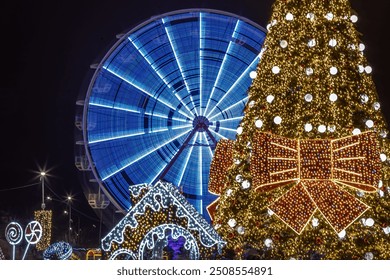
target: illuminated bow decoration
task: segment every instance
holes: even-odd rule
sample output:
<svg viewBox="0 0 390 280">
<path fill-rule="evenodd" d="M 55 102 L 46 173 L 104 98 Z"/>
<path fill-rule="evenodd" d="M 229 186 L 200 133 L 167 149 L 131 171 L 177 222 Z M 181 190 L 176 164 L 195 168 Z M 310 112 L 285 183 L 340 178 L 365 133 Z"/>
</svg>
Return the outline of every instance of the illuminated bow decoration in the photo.
<svg viewBox="0 0 390 280">
<path fill-rule="evenodd" d="M 301 233 L 317 208 L 337 233 L 345 229 L 364 213 L 369 207 L 348 192 L 342 189 L 340 185 L 351 187 L 366 192 L 375 192 L 379 183 L 380 173 L 379 149 L 375 133 L 367 132 L 358 135 L 332 140 L 324 139 L 312 140 L 290 139 L 266 133 L 256 133 L 252 145 L 252 152 L 250 170 L 252 177 L 252 187 L 258 191 L 265 192 L 295 182 L 296 184 L 287 192 L 270 205 L 269 209 L 297 233 Z"/>
</svg>

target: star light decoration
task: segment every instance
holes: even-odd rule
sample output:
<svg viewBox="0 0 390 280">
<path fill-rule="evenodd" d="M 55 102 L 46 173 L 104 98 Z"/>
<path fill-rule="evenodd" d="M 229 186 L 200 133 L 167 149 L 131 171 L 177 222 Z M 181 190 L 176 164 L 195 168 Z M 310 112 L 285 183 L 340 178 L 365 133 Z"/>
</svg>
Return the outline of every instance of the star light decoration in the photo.
<svg viewBox="0 0 390 280">
<path fill-rule="evenodd" d="M 254 137 L 252 148 L 250 171 L 252 178 L 252 189 L 261 192 L 265 192 L 294 183 L 293 187 L 269 206 L 269 210 L 279 218 L 299 235 L 309 222 L 314 213 L 318 209 L 335 231 L 339 233 L 343 231 L 364 213 L 369 207 L 339 186 L 354 188 L 364 192 L 376 192 L 381 177 L 381 168 L 378 143 L 374 132 L 367 132 L 356 135 L 333 140 L 321 139 L 309 140 L 291 139 L 267 133 L 257 132 Z M 231 152 L 233 145 L 230 141 L 223 141 L 216 151 L 210 170 L 210 190 L 217 194 L 223 190 L 223 178 L 232 163 Z M 209 212 L 212 218 L 218 203 L 218 199 L 209 206 Z"/>
<path fill-rule="evenodd" d="M 226 243 L 208 223 L 173 185 L 165 182 L 159 181 L 153 186 L 145 184 L 130 186 L 130 191 L 134 205 L 120 222 L 102 239 L 101 244 L 104 255 L 106 259 L 115 259 L 119 258 L 134 259 L 145 259 L 144 252 L 153 248 L 155 244 L 156 240 L 165 241 L 169 235 L 174 239 L 184 237 L 186 241 L 183 247 L 190 252 L 190 258 L 206 259 L 217 250 L 220 254 Z"/>
</svg>

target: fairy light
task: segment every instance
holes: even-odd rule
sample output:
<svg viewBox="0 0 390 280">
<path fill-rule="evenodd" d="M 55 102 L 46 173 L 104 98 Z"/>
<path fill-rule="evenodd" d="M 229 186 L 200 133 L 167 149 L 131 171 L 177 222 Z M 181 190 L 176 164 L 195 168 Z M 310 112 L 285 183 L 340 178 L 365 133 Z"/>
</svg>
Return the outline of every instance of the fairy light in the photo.
<svg viewBox="0 0 390 280">
<path fill-rule="evenodd" d="M 37 250 L 42 251 L 48 248 L 51 243 L 52 229 L 52 210 L 38 210 L 34 212 L 34 219 L 40 223 L 43 231 L 42 236 L 40 240 L 36 245 Z"/>
</svg>

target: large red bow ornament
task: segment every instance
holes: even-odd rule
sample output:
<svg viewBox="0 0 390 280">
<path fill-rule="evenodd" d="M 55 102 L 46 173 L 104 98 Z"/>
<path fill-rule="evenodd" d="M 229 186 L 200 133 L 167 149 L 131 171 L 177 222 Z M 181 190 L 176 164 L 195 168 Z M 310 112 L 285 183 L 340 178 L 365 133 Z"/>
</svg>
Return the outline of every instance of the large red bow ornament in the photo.
<svg viewBox="0 0 390 280">
<path fill-rule="evenodd" d="M 252 145 L 252 152 L 250 170 L 252 177 L 252 186 L 258 191 L 264 192 L 292 183 L 296 183 L 290 190 L 268 207 L 283 221 L 296 232 L 300 234 L 303 230 L 316 210 L 318 209 L 337 233 L 346 228 L 364 213 L 369 207 L 348 192 L 342 189 L 341 185 L 350 187 L 366 192 L 375 192 L 379 183 L 381 166 L 379 158 L 379 149 L 375 133 L 367 132 L 358 135 L 332 140 L 324 139 L 312 140 L 290 139 L 267 133 L 255 133 Z"/>
</svg>

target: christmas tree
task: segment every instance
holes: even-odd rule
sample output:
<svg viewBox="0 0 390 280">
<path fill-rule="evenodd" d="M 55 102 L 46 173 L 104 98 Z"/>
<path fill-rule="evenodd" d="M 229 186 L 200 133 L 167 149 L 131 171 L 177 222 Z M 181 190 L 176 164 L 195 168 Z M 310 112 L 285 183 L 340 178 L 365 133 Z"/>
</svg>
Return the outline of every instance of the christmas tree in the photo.
<svg viewBox="0 0 390 280">
<path fill-rule="evenodd" d="M 359 20 L 347 0 L 276 0 L 268 28 L 269 32 L 264 44 L 262 56 L 249 91 L 249 100 L 245 110 L 245 115 L 238 128 L 236 141 L 223 140 L 219 142 L 211 165 L 209 191 L 220 195 L 219 199 L 209 207 L 214 226 L 228 243 L 227 250 L 234 250 L 237 258 L 245 258 L 245 248 L 255 249 L 259 258 L 274 259 L 390 259 L 390 173 L 389 160 L 386 155 L 390 156 L 387 125 L 381 112 L 380 104 L 372 76 L 372 69 L 364 55 L 365 46 L 360 40 L 354 24 Z"/>
</svg>

